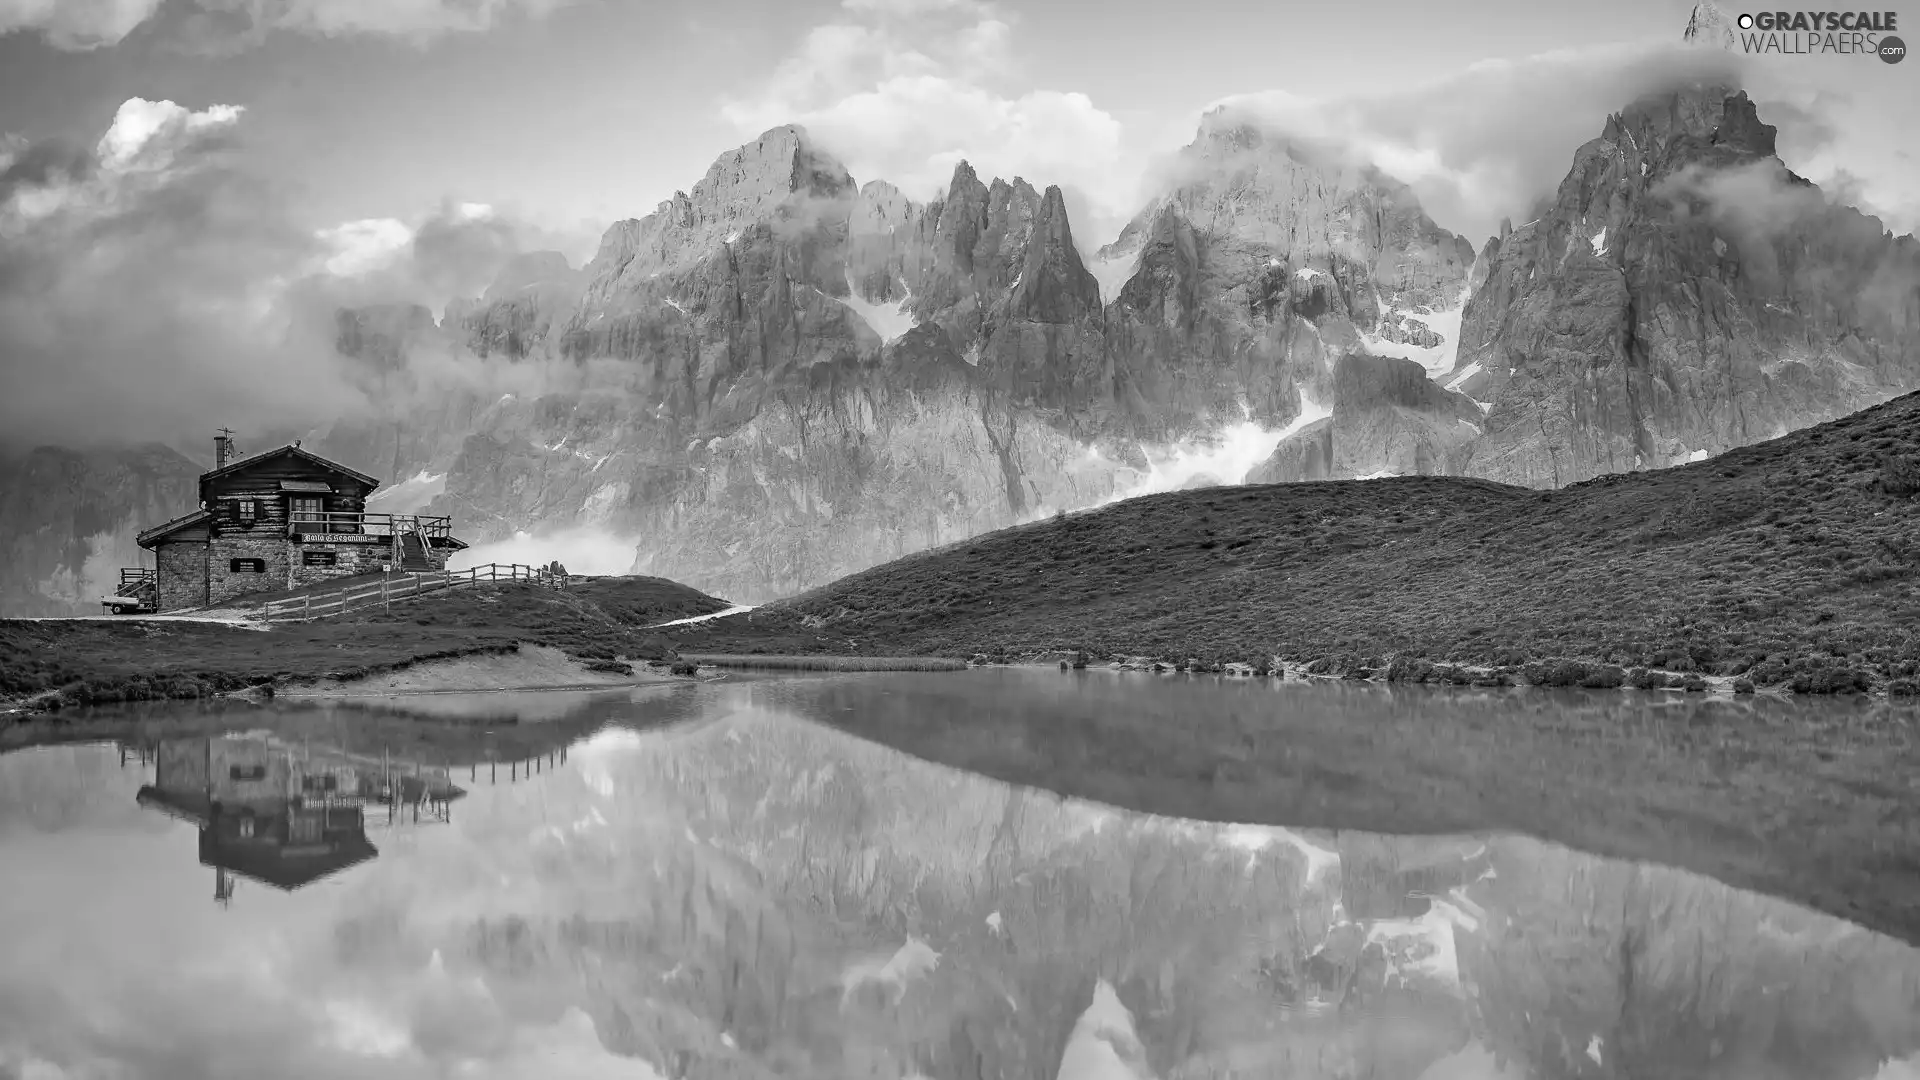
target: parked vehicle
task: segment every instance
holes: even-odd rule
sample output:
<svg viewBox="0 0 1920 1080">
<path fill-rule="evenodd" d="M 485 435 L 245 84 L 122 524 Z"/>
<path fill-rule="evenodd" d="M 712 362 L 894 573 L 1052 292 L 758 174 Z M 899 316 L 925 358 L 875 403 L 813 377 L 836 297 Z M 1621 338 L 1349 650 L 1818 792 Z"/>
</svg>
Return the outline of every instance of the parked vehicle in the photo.
<svg viewBox="0 0 1920 1080">
<path fill-rule="evenodd" d="M 128 614 L 155 613 L 158 609 L 157 584 L 156 572 L 150 569 L 132 568 L 123 568 L 120 575 L 121 581 L 116 594 L 100 598 L 103 606 L 109 613 L 117 615 Z"/>
</svg>

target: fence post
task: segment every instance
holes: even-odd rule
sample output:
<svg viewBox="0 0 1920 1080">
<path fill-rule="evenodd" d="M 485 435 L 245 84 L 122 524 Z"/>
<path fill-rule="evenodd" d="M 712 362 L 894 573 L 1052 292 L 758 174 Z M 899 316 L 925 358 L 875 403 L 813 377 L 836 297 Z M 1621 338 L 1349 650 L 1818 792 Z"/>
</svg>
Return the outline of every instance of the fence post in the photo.
<svg viewBox="0 0 1920 1080">
<path fill-rule="evenodd" d="M 311 604 L 312 594 L 310 593 L 303 597 L 303 605 L 304 617 L 309 620 L 311 619 Z"/>
</svg>

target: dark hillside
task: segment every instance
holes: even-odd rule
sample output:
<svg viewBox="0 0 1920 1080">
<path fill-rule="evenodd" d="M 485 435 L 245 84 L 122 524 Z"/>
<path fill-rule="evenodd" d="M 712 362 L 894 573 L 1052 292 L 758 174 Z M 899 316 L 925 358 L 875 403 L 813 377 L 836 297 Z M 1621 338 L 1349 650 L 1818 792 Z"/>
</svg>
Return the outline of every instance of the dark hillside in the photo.
<svg viewBox="0 0 1920 1080">
<path fill-rule="evenodd" d="M 1557 491 L 1536 491 L 1465 479 L 1429 477 L 1221 488 L 1156 495 L 999 533 L 869 570 L 753 613 L 669 632 L 683 651 L 813 651 L 1003 656 L 1058 648 L 1207 661 L 1329 660 L 1332 668 L 1382 665 L 1396 655 L 1440 662 L 1510 666 L 1556 658 L 1734 676 L 1816 692 L 1911 681 L 1920 669 L 1920 394 L 1911 394 L 1854 415 L 1696 464 L 1602 478 Z"/>
</svg>

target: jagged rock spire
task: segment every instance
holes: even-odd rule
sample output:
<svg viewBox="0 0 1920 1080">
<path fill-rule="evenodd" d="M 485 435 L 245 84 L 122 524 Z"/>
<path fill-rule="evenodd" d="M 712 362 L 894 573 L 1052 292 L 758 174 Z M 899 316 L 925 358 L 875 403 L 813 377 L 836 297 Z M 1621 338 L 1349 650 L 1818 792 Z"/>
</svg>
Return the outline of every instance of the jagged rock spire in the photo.
<svg viewBox="0 0 1920 1080">
<path fill-rule="evenodd" d="M 1736 47 L 1736 34 L 1734 21 L 1709 0 L 1702 0 L 1693 9 L 1683 35 L 1683 41 L 1690 44 L 1733 51 Z"/>
</svg>

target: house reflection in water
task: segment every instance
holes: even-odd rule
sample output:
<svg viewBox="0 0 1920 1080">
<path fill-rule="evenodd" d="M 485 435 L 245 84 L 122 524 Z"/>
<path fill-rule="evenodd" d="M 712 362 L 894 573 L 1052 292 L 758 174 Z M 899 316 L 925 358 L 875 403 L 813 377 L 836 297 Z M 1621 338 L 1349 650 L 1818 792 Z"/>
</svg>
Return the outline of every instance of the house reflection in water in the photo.
<svg viewBox="0 0 1920 1080">
<path fill-rule="evenodd" d="M 389 763 L 288 744 L 263 733 L 163 740 L 154 749 L 155 781 L 137 792 L 140 805 L 192 823 L 199 828 L 199 862 L 215 869 L 215 900 L 228 903 L 238 876 L 289 891 L 378 856 L 365 832 L 367 803 L 388 803 L 390 821 L 397 806 L 410 803 L 417 818 L 420 801 L 436 807 L 433 817 L 444 821 L 452 798 L 464 793 L 440 776 L 419 774 L 416 767 L 399 776 Z"/>
</svg>

